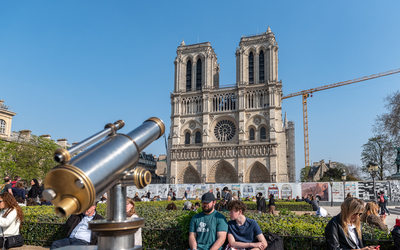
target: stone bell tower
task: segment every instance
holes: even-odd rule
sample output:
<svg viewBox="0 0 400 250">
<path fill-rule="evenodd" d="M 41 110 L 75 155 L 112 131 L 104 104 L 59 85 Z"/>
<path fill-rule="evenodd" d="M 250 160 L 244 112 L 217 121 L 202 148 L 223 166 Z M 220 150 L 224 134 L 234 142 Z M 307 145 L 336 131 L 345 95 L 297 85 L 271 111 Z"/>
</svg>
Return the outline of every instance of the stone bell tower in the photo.
<svg viewBox="0 0 400 250">
<path fill-rule="evenodd" d="M 177 56 L 175 60 L 175 75 L 174 90 L 171 94 L 171 124 L 169 140 L 167 177 L 170 183 L 212 183 L 263 182 L 289 182 L 286 132 L 282 119 L 282 82 L 278 80 L 278 45 L 272 32 L 269 28 L 265 33 L 249 36 L 243 36 L 236 51 L 236 75 L 237 83 L 233 85 L 219 85 L 219 67 L 216 54 L 209 42 L 189 45 L 182 42 L 177 49 Z"/>
</svg>

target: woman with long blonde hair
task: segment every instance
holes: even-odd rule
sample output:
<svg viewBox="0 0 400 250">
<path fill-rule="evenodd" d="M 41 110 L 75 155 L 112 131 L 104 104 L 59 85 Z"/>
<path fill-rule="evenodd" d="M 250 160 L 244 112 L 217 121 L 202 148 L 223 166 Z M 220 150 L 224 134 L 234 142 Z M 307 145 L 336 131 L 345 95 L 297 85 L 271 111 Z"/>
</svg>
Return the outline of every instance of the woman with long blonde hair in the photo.
<svg viewBox="0 0 400 250">
<path fill-rule="evenodd" d="M 365 247 L 365 242 L 362 233 L 361 226 L 360 217 L 364 211 L 364 202 L 354 197 L 349 198 L 345 199 L 341 206 L 341 212 L 330 220 L 325 229 L 325 235 L 327 243 L 328 250 L 345 249 L 375 249 L 376 246 L 371 246 Z"/>
<path fill-rule="evenodd" d="M 132 219 L 139 218 L 139 217 L 136 212 L 135 207 L 135 205 L 134 200 L 128 197 L 126 203 L 126 207 L 127 217 L 128 219 Z M 134 237 L 135 246 L 140 246 L 142 245 L 142 241 L 141 228 L 140 228 L 135 232 Z"/>
<path fill-rule="evenodd" d="M 361 222 L 368 223 L 368 224 L 376 227 L 382 230 L 387 230 L 387 226 L 385 223 L 386 216 L 384 215 L 382 215 L 378 216 L 378 212 L 379 206 L 374 202 L 368 202 L 366 206 L 363 214 L 360 219 L 361 219 Z"/>
</svg>

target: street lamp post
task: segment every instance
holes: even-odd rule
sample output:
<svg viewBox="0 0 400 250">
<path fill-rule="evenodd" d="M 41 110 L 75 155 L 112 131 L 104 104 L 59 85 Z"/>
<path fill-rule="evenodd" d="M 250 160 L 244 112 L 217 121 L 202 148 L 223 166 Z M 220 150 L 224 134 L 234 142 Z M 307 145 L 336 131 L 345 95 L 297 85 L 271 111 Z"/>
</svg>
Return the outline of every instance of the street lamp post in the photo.
<svg viewBox="0 0 400 250">
<path fill-rule="evenodd" d="M 341 176 L 341 178 L 343 182 L 343 187 L 344 199 L 345 201 L 345 185 L 346 177 L 346 173 L 344 170 Z"/>
<path fill-rule="evenodd" d="M 333 189 L 332 188 L 333 184 L 333 180 L 332 177 L 329 181 L 331 188 L 331 207 L 333 207 Z"/>
<path fill-rule="evenodd" d="M 377 172 L 379 168 L 378 164 L 374 162 L 369 161 L 371 162 L 368 163 L 367 169 L 368 167 L 368 172 L 370 173 L 373 180 L 373 186 L 374 202 L 376 198 L 375 183 L 375 179 Z"/>
</svg>

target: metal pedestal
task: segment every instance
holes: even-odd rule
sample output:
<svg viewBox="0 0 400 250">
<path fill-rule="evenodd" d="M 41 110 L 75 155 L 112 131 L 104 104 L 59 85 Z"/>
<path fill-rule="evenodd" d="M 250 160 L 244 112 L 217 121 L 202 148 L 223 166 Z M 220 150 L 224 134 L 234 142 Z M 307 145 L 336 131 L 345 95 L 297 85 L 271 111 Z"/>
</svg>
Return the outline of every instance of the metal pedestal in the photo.
<svg viewBox="0 0 400 250">
<path fill-rule="evenodd" d="M 144 219 L 142 218 L 126 219 L 126 187 L 121 184 L 115 184 L 107 193 L 108 200 L 107 203 L 107 219 L 101 220 L 97 220 L 89 222 L 89 229 L 98 236 L 98 246 L 68 246 L 60 249 L 66 250 L 68 249 L 85 250 L 141 250 L 143 246 L 134 246 L 134 234 L 138 229 L 144 225 Z"/>
</svg>

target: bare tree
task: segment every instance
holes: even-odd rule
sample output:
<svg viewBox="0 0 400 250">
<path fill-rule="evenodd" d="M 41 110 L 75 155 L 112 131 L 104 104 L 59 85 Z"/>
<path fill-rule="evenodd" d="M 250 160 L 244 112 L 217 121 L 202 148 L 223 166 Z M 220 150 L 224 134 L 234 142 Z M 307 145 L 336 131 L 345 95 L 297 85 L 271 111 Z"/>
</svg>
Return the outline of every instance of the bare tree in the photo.
<svg viewBox="0 0 400 250">
<path fill-rule="evenodd" d="M 374 132 L 378 134 L 386 134 L 390 140 L 396 142 L 400 142 L 400 91 L 398 90 L 384 98 L 385 104 L 385 108 L 389 111 L 386 113 L 384 113 L 378 116 L 375 121 L 375 125 L 373 127 Z"/>
<path fill-rule="evenodd" d="M 394 168 L 392 161 L 393 149 L 392 151 L 391 146 L 387 136 L 385 135 L 379 135 L 368 139 L 368 142 L 362 146 L 363 150 L 361 154 L 361 161 L 363 162 L 363 166 L 362 170 L 367 173 L 367 166 L 370 161 L 377 163 L 379 165 L 379 169 L 377 174 L 378 180 L 383 180 L 388 177 Z"/>
<path fill-rule="evenodd" d="M 365 174 L 360 166 L 356 164 L 345 164 L 338 162 L 337 164 L 337 168 L 341 168 L 345 170 L 347 175 L 352 176 L 356 179 L 359 180 L 363 180 L 366 178 Z"/>
</svg>

